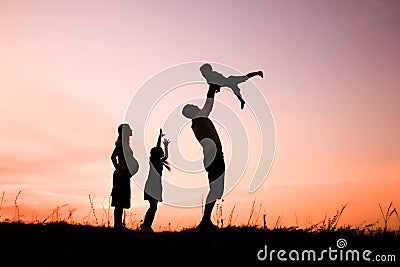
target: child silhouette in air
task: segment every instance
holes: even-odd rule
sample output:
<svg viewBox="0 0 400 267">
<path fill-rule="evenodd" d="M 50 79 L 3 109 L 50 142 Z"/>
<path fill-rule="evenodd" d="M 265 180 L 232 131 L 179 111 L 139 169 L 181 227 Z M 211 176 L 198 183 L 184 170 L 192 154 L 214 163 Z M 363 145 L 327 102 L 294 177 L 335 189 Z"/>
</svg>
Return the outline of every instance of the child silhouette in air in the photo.
<svg viewBox="0 0 400 267">
<path fill-rule="evenodd" d="M 154 220 L 157 209 L 158 202 L 162 202 L 162 183 L 161 179 L 162 175 L 163 167 L 167 168 L 170 172 L 171 169 L 168 160 L 167 162 L 168 154 L 168 146 L 171 140 L 164 138 L 163 142 L 165 153 L 161 147 L 161 139 L 164 135 L 161 128 L 160 130 L 157 143 L 155 147 L 150 150 L 150 159 L 149 157 L 150 168 L 147 181 L 146 182 L 144 190 L 144 200 L 148 200 L 150 205 L 147 211 L 143 222 L 140 227 L 143 231 L 149 232 L 153 232 L 151 227 Z"/>
<path fill-rule="evenodd" d="M 234 93 L 241 102 L 241 109 L 244 109 L 245 101 L 242 97 L 238 84 L 246 81 L 250 78 L 258 75 L 263 78 L 263 71 L 250 72 L 244 76 L 232 76 L 226 77 L 219 73 L 213 70 L 210 64 L 206 63 L 200 67 L 200 71 L 202 75 L 207 81 L 208 84 L 215 84 L 221 87 L 228 87 L 232 89 Z"/>
</svg>

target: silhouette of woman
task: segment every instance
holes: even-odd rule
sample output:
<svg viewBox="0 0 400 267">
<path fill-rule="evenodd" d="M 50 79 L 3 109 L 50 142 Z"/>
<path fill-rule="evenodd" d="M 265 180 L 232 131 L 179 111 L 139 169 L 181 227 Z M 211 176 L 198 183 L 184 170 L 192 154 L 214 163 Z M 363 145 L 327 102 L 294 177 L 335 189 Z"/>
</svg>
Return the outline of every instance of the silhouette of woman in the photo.
<svg viewBox="0 0 400 267">
<path fill-rule="evenodd" d="M 112 198 L 111 206 L 114 207 L 114 228 L 121 228 L 124 226 L 122 222 L 123 213 L 123 209 L 127 209 L 130 208 L 131 195 L 130 180 L 131 177 L 138 172 L 139 165 L 137 161 L 133 156 L 133 152 L 129 144 L 129 139 L 133 132 L 128 124 L 122 124 L 118 126 L 118 137 L 115 143 L 115 147 L 112 153 L 111 158 L 115 170 L 113 173 L 113 185 L 111 194 Z"/>
<path fill-rule="evenodd" d="M 164 135 L 161 128 L 160 130 L 157 145 L 151 149 L 149 161 L 150 167 L 148 178 L 145 185 L 144 194 L 144 200 L 148 200 L 150 205 L 147 211 L 143 222 L 140 227 L 143 231 L 153 232 L 151 227 L 154 220 L 155 215 L 157 208 L 158 202 L 162 202 L 162 186 L 161 179 L 162 175 L 163 167 L 166 167 L 169 171 L 171 170 L 168 160 L 167 162 L 168 154 L 168 147 L 170 140 L 165 138 L 163 142 L 165 150 L 165 155 L 161 145 L 161 139 Z"/>
</svg>

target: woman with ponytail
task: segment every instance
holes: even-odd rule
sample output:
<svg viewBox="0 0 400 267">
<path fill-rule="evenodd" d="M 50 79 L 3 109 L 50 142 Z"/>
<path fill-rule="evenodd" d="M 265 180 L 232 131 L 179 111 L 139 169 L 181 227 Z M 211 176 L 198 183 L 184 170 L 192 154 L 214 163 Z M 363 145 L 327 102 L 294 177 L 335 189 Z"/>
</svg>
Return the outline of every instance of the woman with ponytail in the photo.
<svg viewBox="0 0 400 267">
<path fill-rule="evenodd" d="M 115 147 L 112 153 L 111 158 L 115 170 L 113 173 L 113 185 L 111 195 L 112 198 L 111 205 L 114 209 L 114 228 L 121 228 L 124 226 L 122 221 L 123 215 L 123 209 L 129 209 L 131 204 L 131 197 L 130 178 L 138 172 L 139 165 L 136 159 L 134 158 L 132 149 L 130 147 L 129 140 L 133 133 L 129 125 L 127 124 L 122 124 L 118 126 L 118 137 L 115 143 Z"/>
</svg>

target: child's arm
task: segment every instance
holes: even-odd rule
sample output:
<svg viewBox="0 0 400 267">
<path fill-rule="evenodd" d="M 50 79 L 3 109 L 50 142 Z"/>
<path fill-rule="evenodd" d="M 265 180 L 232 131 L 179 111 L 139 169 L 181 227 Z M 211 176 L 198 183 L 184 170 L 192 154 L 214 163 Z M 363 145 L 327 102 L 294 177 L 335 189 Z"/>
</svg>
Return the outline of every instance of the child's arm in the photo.
<svg viewBox="0 0 400 267">
<path fill-rule="evenodd" d="M 170 140 L 166 138 L 163 140 L 163 141 L 165 153 L 165 155 L 163 159 L 164 160 L 166 160 L 168 157 L 169 156 L 168 147 L 170 143 Z"/>
<path fill-rule="evenodd" d="M 203 107 L 199 112 L 197 115 L 197 117 L 208 117 L 211 112 L 213 107 L 214 101 L 215 92 L 219 90 L 220 88 L 220 86 L 215 84 L 210 84 L 209 89 L 207 93 L 207 98 L 205 103 Z"/>
</svg>

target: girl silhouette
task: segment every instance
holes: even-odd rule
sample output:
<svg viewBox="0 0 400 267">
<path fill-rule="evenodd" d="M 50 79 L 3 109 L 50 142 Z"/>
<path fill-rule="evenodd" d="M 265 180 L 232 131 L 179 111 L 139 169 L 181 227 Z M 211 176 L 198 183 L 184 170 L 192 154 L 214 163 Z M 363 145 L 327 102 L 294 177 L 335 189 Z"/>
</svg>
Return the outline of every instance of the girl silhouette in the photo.
<svg viewBox="0 0 400 267">
<path fill-rule="evenodd" d="M 140 227 L 143 231 L 153 232 L 151 227 L 154 220 L 155 215 L 157 208 L 158 202 L 162 202 L 162 186 L 161 179 L 162 175 L 163 167 L 165 167 L 170 171 L 170 166 L 167 160 L 168 156 L 168 147 L 170 140 L 165 138 L 163 141 L 165 153 L 161 147 L 161 139 L 164 135 L 161 128 L 160 130 L 157 145 L 151 149 L 149 161 L 150 167 L 148 178 L 145 185 L 144 194 L 144 200 L 148 200 L 150 205 L 147 211 L 143 222 Z"/>
<path fill-rule="evenodd" d="M 130 208 L 131 193 L 130 182 L 131 177 L 138 172 L 139 165 L 137 161 L 133 156 L 133 152 L 129 144 L 129 139 L 133 132 L 128 124 L 122 124 L 118 126 L 118 137 L 115 143 L 115 147 L 112 153 L 111 158 L 113 165 L 115 169 L 113 173 L 113 185 L 111 194 L 112 198 L 111 206 L 114 207 L 114 228 L 121 228 L 124 226 L 122 222 L 123 213 L 123 209 L 127 209 Z"/>
</svg>

